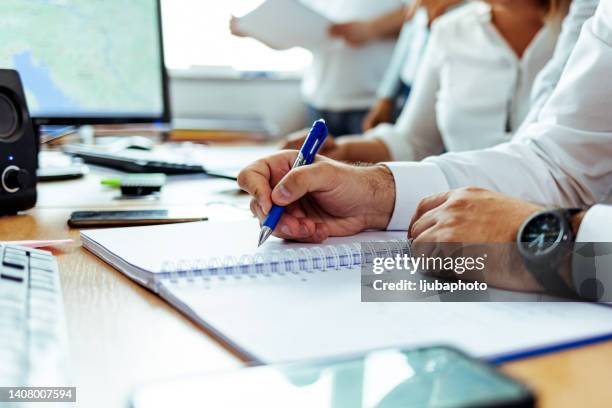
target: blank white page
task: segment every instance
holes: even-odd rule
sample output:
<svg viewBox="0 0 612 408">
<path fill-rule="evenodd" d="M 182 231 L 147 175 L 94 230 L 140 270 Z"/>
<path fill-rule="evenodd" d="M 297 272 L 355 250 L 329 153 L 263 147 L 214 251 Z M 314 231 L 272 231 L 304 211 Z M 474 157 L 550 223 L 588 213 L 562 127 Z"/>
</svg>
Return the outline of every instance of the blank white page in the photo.
<svg viewBox="0 0 612 408">
<path fill-rule="evenodd" d="M 312 50 L 319 49 L 332 41 L 326 32 L 331 23 L 327 18 L 296 0 L 266 0 L 263 4 L 238 20 L 238 27 L 240 31 L 274 48 L 283 49 L 299 46 Z"/>
<path fill-rule="evenodd" d="M 360 270 L 334 270 L 307 274 L 265 277 L 219 278 L 179 283 L 164 282 L 161 294 L 196 321 L 212 330 L 244 355 L 261 362 L 272 363 L 291 360 L 324 357 L 392 346 L 410 346 L 436 344 L 451 344 L 477 356 L 488 357 L 529 350 L 605 334 L 612 334 L 612 309 L 594 304 L 561 302 L 557 303 L 534 303 L 520 302 L 498 303 L 433 303 L 419 302 L 397 303 L 362 303 L 360 296 Z"/>
</svg>

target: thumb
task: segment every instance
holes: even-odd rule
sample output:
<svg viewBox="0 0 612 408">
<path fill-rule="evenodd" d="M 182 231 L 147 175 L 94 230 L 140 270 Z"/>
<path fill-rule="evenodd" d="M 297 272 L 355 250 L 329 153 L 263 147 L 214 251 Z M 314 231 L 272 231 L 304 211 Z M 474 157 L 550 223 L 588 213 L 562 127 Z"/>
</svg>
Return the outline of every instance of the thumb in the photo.
<svg viewBox="0 0 612 408">
<path fill-rule="evenodd" d="M 272 192 L 272 199 L 275 204 L 285 206 L 297 201 L 307 194 L 315 192 L 328 191 L 334 188 L 336 170 L 334 165 L 330 162 L 320 162 L 312 165 L 300 167 L 292 170 L 284 176 L 282 180 L 277 184 Z"/>
</svg>

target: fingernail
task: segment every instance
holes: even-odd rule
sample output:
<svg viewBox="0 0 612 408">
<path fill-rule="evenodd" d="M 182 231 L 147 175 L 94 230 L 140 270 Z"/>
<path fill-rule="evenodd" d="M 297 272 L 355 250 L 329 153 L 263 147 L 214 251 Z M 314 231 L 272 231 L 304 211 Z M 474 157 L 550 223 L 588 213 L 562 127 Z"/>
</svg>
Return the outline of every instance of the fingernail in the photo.
<svg viewBox="0 0 612 408">
<path fill-rule="evenodd" d="M 286 235 L 290 235 L 290 231 L 288 226 L 284 225 L 282 226 L 281 227 L 281 232 Z"/>
<path fill-rule="evenodd" d="M 264 215 L 266 214 L 265 205 L 264 201 L 262 200 L 261 200 L 257 202 L 258 205 L 261 210 L 261 211 Z"/>
<path fill-rule="evenodd" d="M 291 193 L 289 191 L 285 186 L 281 185 L 280 184 L 278 191 L 279 195 L 283 198 L 287 199 L 291 197 Z"/>
</svg>

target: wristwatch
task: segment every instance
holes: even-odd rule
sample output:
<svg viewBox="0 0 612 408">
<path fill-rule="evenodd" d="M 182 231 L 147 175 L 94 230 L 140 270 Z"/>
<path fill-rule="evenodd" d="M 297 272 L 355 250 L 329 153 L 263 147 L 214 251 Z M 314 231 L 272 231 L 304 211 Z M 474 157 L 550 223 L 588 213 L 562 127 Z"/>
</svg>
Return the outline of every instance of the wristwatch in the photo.
<svg viewBox="0 0 612 408">
<path fill-rule="evenodd" d="M 582 210 L 578 209 L 558 209 L 554 210 L 546 210 L 535 214 L 524 223 L 517 234 L 517 244 L 524 263 L 528 270 L 532 275 L 548 293 L 565 297 L 576 298 L 576 292 L 567 285 L 559 273 L 562 267 L 569 265 L 568 260 L 571 256 L 575 238 L 572 229 L 571 218 Z"/>
</svg>

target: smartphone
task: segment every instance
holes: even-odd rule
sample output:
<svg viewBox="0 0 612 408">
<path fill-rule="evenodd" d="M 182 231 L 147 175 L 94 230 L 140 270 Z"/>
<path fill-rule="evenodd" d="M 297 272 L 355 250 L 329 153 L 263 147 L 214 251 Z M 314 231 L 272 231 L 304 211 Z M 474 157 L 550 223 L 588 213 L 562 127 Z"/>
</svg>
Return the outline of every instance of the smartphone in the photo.
<svg viewBox="0 0 612 408">
<path fill-rule="evenodd" d="M 68 221 L 68 225 L 73 228 L 98 227 L 111 227 L 126 226 L 149 225 L 166 224 L 188 222 L 208 220 L 208 218 L 202 210 L 189 210 L 177 209 L 175 210 L 159 209 L 153 210 L 137 210 L 115 211 L 77 211 L 72 213 Z"/>
<path fill-rule="evenodd" d="M 217 375 L 185 377 L 141 387 L 132 394 L 131 406 L 135 408 L 152 408 L 173 406 L 194 407 L 299 407 L 358 408 L 483 407 L 514 408 L 535 407 L 535 397 L 527 387 L 480 360 L 472 358 L 456 349 L 444 346 L 437 346 L 415 349 L 388 349 L 370 352 L 364 355 L 316 361 L 308 361 L 279 365 L 253 367 Z"/>
</svg>

